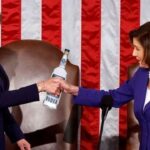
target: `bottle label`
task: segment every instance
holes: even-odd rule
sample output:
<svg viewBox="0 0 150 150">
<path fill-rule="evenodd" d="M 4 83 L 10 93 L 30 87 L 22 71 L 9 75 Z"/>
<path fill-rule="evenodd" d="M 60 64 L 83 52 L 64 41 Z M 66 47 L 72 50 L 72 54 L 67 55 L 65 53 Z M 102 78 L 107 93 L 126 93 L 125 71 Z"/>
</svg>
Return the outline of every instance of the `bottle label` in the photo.
<svg viewBox="0 0 150 150">
<path fill-rule="evenodd" d="M 58 96 L 53 95 L 55 94 L 47 93 L 46 98 L 44 101 L 44 105 L 46 105 L 51 108 L 56 109 L 60 99 L 61 94 Z M 54 74 L 52 74 L 52 77 L 60 77 L 60 78 L 65 80 L 66 79 L 58 75 Z"/>
<path fill-rule="evenodd" d="M 57 104 L 59 97 L 60 96 L 55 96 L 51 94 L 50 95 L 48 94 L 46 98 L 46 101 L 50 103 Z"/>
<path fill-rule="evenodd" d="M 56 96 L 50 93 L 48 93 L 45 100 L 44 100 L 43 104 L 49 107 L 49 108 L 56 109 L 59 102 L 60 96 Z"/>
</svg>

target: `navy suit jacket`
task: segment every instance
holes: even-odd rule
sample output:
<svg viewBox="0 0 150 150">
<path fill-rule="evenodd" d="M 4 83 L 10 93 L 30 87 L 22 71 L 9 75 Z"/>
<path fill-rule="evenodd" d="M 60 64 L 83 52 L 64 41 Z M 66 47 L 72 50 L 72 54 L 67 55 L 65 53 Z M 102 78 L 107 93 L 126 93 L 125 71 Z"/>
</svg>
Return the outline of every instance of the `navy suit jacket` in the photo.
<svg viewBox="0 0 150 150">
<path fill-rule="evenodd" d="M 13 117 L 10 113 L 8 109 L 9 106 L 11 106 L 28 103 L 29 102 L 37 101 L 39 100 L 39 96 L 38 91 L 36 84 L 35 84 L 25 87 L 18 89 L 19 90 L 8 91 L 9 87 L 9 81 L 7 76 L 2 66 L 0 64 L 0 150 L 5 150 L 5 144 L 4 131 L 8 135 L 12 142 L 15 142 L 23 138 L 24 138 L 24 136 L 22 132 Z"/>
<path fill-rule="evenodd" d="M 127 81 L 117 89 L 107 91 L 103 90 L 98 90 L 88 89 L 80 87 L 79 91 L 78 96 L 75 96 L 73 100 L 75 104 L 91 106 L 98 107 L 101 105 L 101 101 L 103 96 L 106 95 L 111 95 L 113 99 L 113 107 L 119 107 L 124 104 L 130 101 L 130 100 L 134 100 L 134 111 L 137 118 L 139 122 L 140 128 L 140 133 L 141 131 L 140 138 L 140 150 L 150 150 L 150 102 L 146 104 L 145 108 L 144 105 L 144 104 L 146 93 L 147 86 L 149 79 L 148 81 L 148 76 L 149 70 L 144 68 L 139 68 L 131 79 Z"/>
</svg>

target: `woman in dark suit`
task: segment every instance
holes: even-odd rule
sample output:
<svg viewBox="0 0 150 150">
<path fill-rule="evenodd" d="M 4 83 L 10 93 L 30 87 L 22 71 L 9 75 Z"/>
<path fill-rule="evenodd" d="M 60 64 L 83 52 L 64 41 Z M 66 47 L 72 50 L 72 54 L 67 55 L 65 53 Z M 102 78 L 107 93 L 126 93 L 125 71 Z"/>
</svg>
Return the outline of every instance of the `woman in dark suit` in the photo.
<svg viewBox="0 0 150 150">
<path fill-rule="evenodd" d="M 133 46 L 133 55 L 137 60 L 139 63 L 139 68 L 135 73 L 133 77 L 118 88 L 113 90 L 106 91 L 102 90 L 86 89 L 88 88 L 79 87 L 72 85 L 69 84 L 63 81 L 61 81 L 61 86 L 64 91 L 71 94 L 75 95 L 73 101 L 75 104 L 93 106 L 97 107 L 101 106 L 103 101 L 105 97 L 109 98 L 110 102 L 112 99 L 112 106 L 115 107 L 119 107 L 124 104 L 130 101 L 130 100 L 134 100 L 134 112 L 139 122 L 140 128 L 140 150 L 150 150 L 150 79 L 150 26 L 150 22 L 147 22 L 141 26 L 137 29 L 133 30 L 129 33 L 130 40 Z"/>
<path fill-rule="evenodd" d="M 12 106 L 37 101 L 39 100 L 39 92 L 43 92 L 44 91 L 52 93 L 56 95 L 59 95 L 59 91 L 58 87 L 59 87 L 58 79 L 51 78 L 44 81 L 27 86 L 16 90 L 8 91 L 9 85 L 9 81 L 7 76 L 2 66 L 0 64 L 0 150 L 5 150 L 5 143 L 4 136 L 4 132 L 8 135 L 12 142 L 17 142 L 17 144 L 21 150 L 30 150 L 30 144 L 26 141 L 22 132 L 13 117 L 10 113 L 8 109 L 9 106 Z"/>
</svg>

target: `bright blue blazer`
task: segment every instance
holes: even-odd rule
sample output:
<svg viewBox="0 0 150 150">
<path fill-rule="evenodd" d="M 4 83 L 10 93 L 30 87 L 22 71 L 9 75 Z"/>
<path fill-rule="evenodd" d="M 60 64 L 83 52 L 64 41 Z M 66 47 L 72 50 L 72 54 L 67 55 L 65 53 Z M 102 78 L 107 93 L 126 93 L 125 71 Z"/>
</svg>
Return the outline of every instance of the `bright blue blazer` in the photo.
<svg viewBox="0 0 150 150">
<path fill-rule="evenodd" d="M 7 76 L 2 66 L 0 64 L 0 150 L 5 150 L 5 143 L 4 132 L 6 133 L 12 142 L 15 142 L 23 138 L 24 138 L 24 136 L 19 126 L 16 122 L 13 117 L 10 113 L 8 109 L 9 106 L 19 105 L 20 104 L 24 104 L 30 102 L 39 100 L 39 96 L 38 91 L 36 84 L 31 85 L 23 88 L 17 89 L 19 90 L 8 91 L 9 85 L 9 81 Z"/>
<path fill-rule="evenodd" d="M 117 89 L 107 91 L 101 90 L 85 89 L 87 88 L 80 87 L 79 90 L 78 96 L 75 96 L 73 100 L 75 104 L 91 106 L 99 107 L 101 104 L 101 100 L 104 95 L 111 95 L 113 99 L 113 107 L 119 107 L 124 104 L 132 100 L 134 100 L 134 111 L 135 115 L 139 122 L 140 128 L 140 150 L 150 150 L 150 101 L 143 109 L 146 93 L 147 86 L 149 79 L 148 81 L 148 76 L 149 70 L 144 68 L 139 68 L 131 79 L 127 81 Z"/>
</svg>

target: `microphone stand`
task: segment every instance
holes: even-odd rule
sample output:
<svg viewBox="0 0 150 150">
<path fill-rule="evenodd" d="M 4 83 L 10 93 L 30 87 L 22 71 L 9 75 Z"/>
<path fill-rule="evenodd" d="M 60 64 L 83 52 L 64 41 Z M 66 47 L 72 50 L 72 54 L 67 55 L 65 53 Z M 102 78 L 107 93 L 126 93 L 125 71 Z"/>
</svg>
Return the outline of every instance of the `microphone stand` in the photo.
<svg viewBox="0 0 150 150">
<path fill-rule="evenodd" d="M 104 123 L 106 119 L 108 112 L 110 109 L 109 107 L 103 107 L 102 110 L 102 117 L 101 126 L 99 139 L 98 144 L 98 150 L 100 150 L 101 145 L 102 135 L 103 131 Z"/>
<path fill-rule="evenodd" d="M 113 99 L 111 95 L 104 95 L 101 100 L 100 107 L 102 110 L 102 119 L 100 133 L 98 144 L 98 150 L 100 149 L 101 145 L 101 141 L 103 130 L 104 123 L 107 116 L 108 112 L 112 107 L 113 103 Z"/>
</svg>

